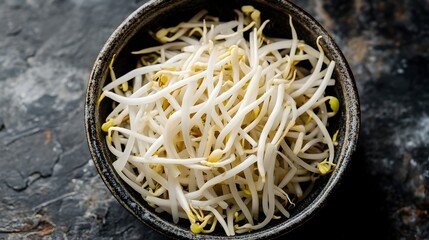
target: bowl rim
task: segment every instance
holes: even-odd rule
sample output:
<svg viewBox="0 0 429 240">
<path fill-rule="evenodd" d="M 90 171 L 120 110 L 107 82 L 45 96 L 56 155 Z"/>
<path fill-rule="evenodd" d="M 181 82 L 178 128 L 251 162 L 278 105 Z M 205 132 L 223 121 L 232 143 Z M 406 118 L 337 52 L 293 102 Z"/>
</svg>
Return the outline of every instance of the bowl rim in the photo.
<svg viewBox="0 0 429 240">
<path fill-rule="evenodd" d="M 152 11 L 166 4 L 172 4 L 180 1 L 171 0 L 156 0 L 147 2 L 132 13 L 118 26 L 105 43 L 94 64 L 89 77 L 86 92 L 84 110 L 84 118 L 86 137 L 91 157 L 101 178 L 116 199 L 133 215 L 142 222 L 163 235 L 170 237 L 188 239 L 223 239 L 223 236 L 193 234 L 178 227 L 170 221 L 166 221 L 140 205 L 133 196 L 128 195 L 126 190 L 122 189 L 122 184 L 117 178 L 103 155 L 103 149 L 98 138 L 97 119 L 98 108 L 97 103 L 98 97 L 97 93 L 99 85 L 98 79 L 102 78 L 105 73 L 108 62 L 107 57 L 111 55 L 112 49 L 116 47 L 118 37 L 122 37 L 131 32 L 134 26 L 138 25 L 138 20 L 147 14 L 151 14 Z M 295 18 L 310 24 L 311 30 L 322 36 L 327 48 L 331 50 L 336 62 L 336 68 L 340 69 L 340 77 L 344 83 L 343 95 L 349 100 L 344 102 L 346 111 L 345 116 L 345 136 L 340 153 L 342 163 L 335 170 L 319 195 L 303 210 L 287 220 L 272 227 L 254 231 L 249 234 L 241 234 L 227 237 L 233 239 L 256 239 L 269 238 L 287 233 L 295 229 L 316 214 L 323 206 L 334 189 L 338 187 L 344 172 L 348 169 L 358 141 L 360 125 L 360 106 L 357 88 L 352 72 L 344 55 L 334 40 L 321 24 L 308 13 L 292 2 L 283 0 L 260 1 L 269 5 L 277 5 L 283 10 L 287 10 Z"/>
</svg>

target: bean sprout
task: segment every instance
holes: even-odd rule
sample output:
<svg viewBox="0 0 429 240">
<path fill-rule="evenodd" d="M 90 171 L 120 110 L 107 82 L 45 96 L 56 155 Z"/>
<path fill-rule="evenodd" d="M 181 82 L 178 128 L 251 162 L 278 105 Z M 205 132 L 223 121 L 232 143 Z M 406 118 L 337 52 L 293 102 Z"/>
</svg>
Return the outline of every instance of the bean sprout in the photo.
<svg viewBox="0 0 429 240">
<path fill-rule="evenodd" d="M 335 84 L 332 74 L 336 64 L 326 57 L 320 44 L 321 38 L 317 38 L 315 49 L 298 38 L 290 17 L 291 39 L 269 38 L 262 33 L 270 20 L 261 21 L 261 12 L 251 6 L 243 6 L 240 12 L 236 9 L 237 19 L 229 22 L 222 22 L 202 11 L 186 22 L 157 31 L 153 36 L 162 44 L 132 52 L 140 57 L 135 69 L 116 79 L 113 67 L 114 57 L 109 67 L 111 82 L 104 87 L 99 103 L 107 96 L 114 101 L 113 110 L 102 126 L 108 147 L 117 160 L 112 164 L 120 177 L 141 195 L 157 212 L 169 212 L 176 224 L 182 217 L 190 221 L 190 230 L 195 233 L 211 233 L 218 225 L 229 236 L 263 228 L 273 219 L 290 217 L 289 209 L 309 193 L 318 176 L 327 174 L 335 169 L 334 152 L 338 131 L 331 137 L 327 129 L 327 119 L 339 112 L 339 100 L 332 96 L 325 96 L 325 89 Z"/>
</svg>

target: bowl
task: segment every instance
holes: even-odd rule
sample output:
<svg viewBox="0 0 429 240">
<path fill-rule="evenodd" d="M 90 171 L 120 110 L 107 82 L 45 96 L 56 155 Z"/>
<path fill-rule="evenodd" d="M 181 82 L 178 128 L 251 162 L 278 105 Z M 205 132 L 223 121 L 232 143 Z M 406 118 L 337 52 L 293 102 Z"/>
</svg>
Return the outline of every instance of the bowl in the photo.
<svg viewBox="0 0 429 240">
<path fill-rule="evenodd" d="M 100 176 L 116 199 L 133 215 L 142 222 L 168 237 L 183 239 L 221 239 L 227 236 L 220 230 L 208 235 L 193 234 L 189 229 L 189 223 L 184 221 L 174 224 L 170 215 L 157 213 L 130 187 L 117 175 L 112 165 L 115 158 L 109 151 L 105 142 L 105 135 L 101 129 L 101 125 L 111 109 L 107 101 L 103 101 L 99 106 L 97 102 L 108 79 L 108 67 L 111 59 L 115 53 L 116 57 L 114 68 L 117 76 L 121 76 L 134 68 L 138 58 L 132 55 L 131 51 L 156 44 L 147 33 L 164 27 L 171 26 L 187 20 L 195 13 L 204 8 L 214 15 L 226 18 L 230 17 L 233 9 L 238 9 L 243 5 L 251 5 L 260 10 L 263 17 L 271 19 L 268 30 L 270 34 L 287 37 L 290 31 L 288 23 L 290 14 L 299 37 L 314 47 L 318 35 L 323 37 L 322 46 L 327 57 L 337 63 L 333 75 L 338 80 L 332 92 L 340 101 L 340 110 L 336 117 L 330 121 L 330 127 L 339 130 L 335 155 L 336 168 L 330 175 L 319 180 L 311 194 L 291 210 L 291 218 L 272 221 L 262 229 L 229 237 L 231 239 L 259 239 L 270 238 L 284 234 L 295 229 L 307 221 L 321 209 L 335 190 L 346 173 L 357 143 L 360 124 L 359 98 L 354 78 L 347 62 L 340 49 L 326 30 L 310 15 L 290 1 L 280 0 L 251 0 L 247 1 L 231 0 L 159 0 L 150 2 L 142 6 L 125 19 L 109 38 L 96 59 L 88 82 L 85 103 L 85 123 L 87 140 L 91 155 Z"/>
</svg>

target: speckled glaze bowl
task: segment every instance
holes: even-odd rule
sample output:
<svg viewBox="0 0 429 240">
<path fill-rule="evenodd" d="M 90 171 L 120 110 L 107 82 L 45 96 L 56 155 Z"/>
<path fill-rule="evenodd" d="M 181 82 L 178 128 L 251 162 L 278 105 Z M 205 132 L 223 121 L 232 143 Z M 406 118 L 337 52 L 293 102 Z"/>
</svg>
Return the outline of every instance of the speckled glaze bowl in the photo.
<svg viewBox="0 0 429 240">
<path fill-rule="evenodd" d="M 337 167 L 332 174 L 318 181 L 314 190 L 308 197 L 291 210 L 291 218 L 271 221 L 269 225 L 259 230 L 230 237 L 230 239 L 260 239 L 271 238 L 291 231 L 304 223 L 322 208 L 345 174 L 356 146 L 360 124 L 360 115 L 358 94 L 352 73 L 344 56 L 334 41 L 318 22 L 307 13 L 291 2 L 283 0 L 251 0 L 247 1 L 231 0 L 160 0 L 149 2 L 138 9 L 125 20 L 110 37 L 102 49 L 95 63 L 89 79 L 85 103 L 85 120 L 87 139 L 90 151 L 96 167 L 101 177 L 117 200 L 131 213 L 141 221 L 163 234 L 173 238 L 184 239 L 221 239 L 226 237 L 221 229 L 209 235 L 196 235 L 189 231 L 189 222 L 182 220 L 177 225 L 173 223 L 170 215 L 157 213 L 130 187 L 121 180 L 112 167 L 112 163 L 115 159 L 109 151 L 105 142 L 105 136 L 100 127 L 111 110 L 111 102 L 105 99 L 99 107 L 97 101 L 102 91 L 102 87 L 109 81 L 108 72 L 108 66 L 113 54 L 117 54 L 114 67 L 117 76 L 121 76 L 135 67 L 137 60 L 136 56 L 131 55 L 131 51 L 157 44 L 149 35 L 148 31 L 155 31 L 162 27 L 172 26 L 188 19 L 201 9 L 208 9 L 211 14 L 229 20 L 234 16 L 232 9 L 238 9 L 243 5 L 252 5 L 261 11 L 263 20 L 269 18 L 271 21 L 264 32 L 269 36 L 286 37 L 290 38 L 288 19 L 291 14 L 299 37 L 317 49 L 315 43 L 318 36 L 323 36 L 322 46 L 328 58 L 336 62 L 334 77 L 338 81 L 329 94 L 337 96 L 340 101 L 340 112 L 330 123 L 330 129 L 339 129 L 338 146 L 336 147 L 335 160 Z"/>
</svg>

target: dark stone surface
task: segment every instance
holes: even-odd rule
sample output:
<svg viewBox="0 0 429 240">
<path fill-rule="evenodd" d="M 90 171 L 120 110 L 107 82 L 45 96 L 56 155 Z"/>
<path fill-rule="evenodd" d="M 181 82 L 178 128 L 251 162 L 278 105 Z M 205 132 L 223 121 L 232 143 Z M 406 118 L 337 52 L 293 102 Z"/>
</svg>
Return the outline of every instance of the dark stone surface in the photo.
<svg viewBox="0 0 429 240">
<path fill-rule="evenodd" d="M 82 0 L 0 0 L 0 155 L 0 239 L 160 239 L 160 235 L 140 223 L 113 199 L 92 164 L 86 145 L 83 124 L 83 100 L 87 78 L 98 52 L 110 34 L 124 18 L 146 1 Z M 341 239 L 359 238 L 400 239 L 429 239 L 429 31 L 429 0 L 392 0 L 380 1 L 358 0 L 299 0 L 295 2 L 313 15 L 335 38 L 351 64 L 358 85 L 362 106 L 362 127 L 360 143 L 349 175 L 337 193 L 320 213 L 301 228 L 289 235 L 290 239 L 302 238 Z"/>
</svg>

